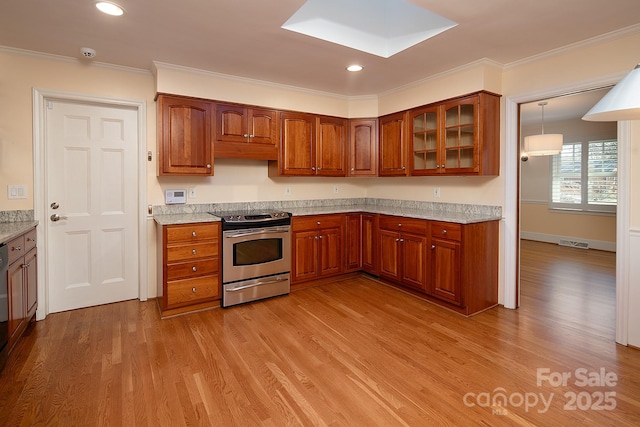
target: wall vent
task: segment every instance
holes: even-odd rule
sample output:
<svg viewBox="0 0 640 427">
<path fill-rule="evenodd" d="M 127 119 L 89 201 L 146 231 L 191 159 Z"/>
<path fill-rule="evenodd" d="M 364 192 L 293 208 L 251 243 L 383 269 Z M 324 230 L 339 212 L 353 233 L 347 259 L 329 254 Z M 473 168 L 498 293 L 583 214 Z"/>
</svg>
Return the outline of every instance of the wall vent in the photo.
<svg viewBox="0 0 640 427">
<path fill-rule="evenodd" d="M 574 248 L 588 249 L 589 247 L 589 243 L 587 242 L 579 241 L 575 241 L 571 240 L 561 239 L 558 244 L 561 246 L 576 247 Z"/>
</svg>

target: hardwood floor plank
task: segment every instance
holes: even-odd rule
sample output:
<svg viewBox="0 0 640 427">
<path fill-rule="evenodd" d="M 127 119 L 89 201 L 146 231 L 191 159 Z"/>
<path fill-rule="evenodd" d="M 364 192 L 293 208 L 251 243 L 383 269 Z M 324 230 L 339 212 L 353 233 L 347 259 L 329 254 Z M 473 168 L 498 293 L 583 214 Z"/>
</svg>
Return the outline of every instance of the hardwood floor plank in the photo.
<svg viewBox="0 0 640 427">
<path fill-rule="evenodd" d="M 7 426 L 88 425 L 180 426 L 185 425 L 242 426 L 325 425 L 329 426 L 520 425 L 636 425 L 640 415 L 640 351 L 615 344 L 615 254 L 522 242 L 522 307 L 515 311 L 497 307 L 469 319 L 364 276 L 295 291 L 291 295 L 225 309 L 217 309 L 161 320 L 154 302 L 131 301 L 56 314 L 30 327 L 0 374 L 0 418 Z M 600 410 L 571 407 L 571 395 L 593 402 L 603 392 L 615 392 L 614 410 Z M 615 385 L 580 385 L 576 376 L 579 370 L 595 375 L 602 370 L 617 377 Z M 538 379 L 539 368 L 548 373 L 571 375 L 564 385 Z"/>
</svg>

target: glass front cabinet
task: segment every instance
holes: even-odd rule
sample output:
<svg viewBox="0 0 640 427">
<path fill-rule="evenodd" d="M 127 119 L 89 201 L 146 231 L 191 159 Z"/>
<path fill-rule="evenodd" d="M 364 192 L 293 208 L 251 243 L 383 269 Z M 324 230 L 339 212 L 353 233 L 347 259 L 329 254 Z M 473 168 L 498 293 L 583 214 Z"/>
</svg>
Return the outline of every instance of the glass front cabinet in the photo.
<svg viewBox="0 0 640 427">
<path fill-rule="evenodd" d="M 486 92 L 479 92 L 471 95 L 418 108 L 410 111 L 409 125 L 411 129 L 409 133 L 411 175 L 433 175 L 440 174 L 463 175 L 499 175 L 499 96 Z"/>
</svg>

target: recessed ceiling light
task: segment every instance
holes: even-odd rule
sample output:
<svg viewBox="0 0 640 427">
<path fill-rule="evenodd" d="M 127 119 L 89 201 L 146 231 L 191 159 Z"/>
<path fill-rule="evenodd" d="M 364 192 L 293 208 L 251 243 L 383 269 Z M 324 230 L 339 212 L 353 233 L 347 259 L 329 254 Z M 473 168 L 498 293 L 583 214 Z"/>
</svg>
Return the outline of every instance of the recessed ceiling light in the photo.
<svg viewBox="0 0 640 427">
<path fill-rule="evenodd" d="M 123 8 L 113 3 L 109 2 L 98 2 L 97 1 L 96 6 L 101 12 L 114 16 L 120 16 L 124 14 L 124 12 Z"/>
<path fill-rule="evenodd" d="M 364 68 L 360 65 L 354 64 L 355 65 L 351 65 L 346 68 L 348 71 L 355 72 L 360 71 Z"/>
</svg>

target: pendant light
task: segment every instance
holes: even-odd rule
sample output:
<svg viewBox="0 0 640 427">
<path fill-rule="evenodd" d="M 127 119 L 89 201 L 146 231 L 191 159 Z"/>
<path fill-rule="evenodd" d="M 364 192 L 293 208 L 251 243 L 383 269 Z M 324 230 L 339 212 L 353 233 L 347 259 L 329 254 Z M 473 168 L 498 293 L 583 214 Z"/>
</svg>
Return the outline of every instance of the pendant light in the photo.
<svg viewBox="0 0 640 427">
<path fill-rule="evenodd" d="M 640 119 L 640 63 L 635 68 L 610 90 L 596 105 L 592 107 L 582 119 L 589 121 L 608 121 L 631 120 L 636 120 Z"/>
<path fill-rule="evenodd" d="M 525 153 L 529 156 L 539 156 L 554 155 L 559 153 L 562 151 L 563 141 L 563 134 L 544 134 L 544 107 L 548 102 L 541 102 L 537 104 L 542 108 L 542 130 L 541 134 L 528 136 L 524 138 L 524 147 Z"/>
</svg>

